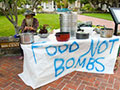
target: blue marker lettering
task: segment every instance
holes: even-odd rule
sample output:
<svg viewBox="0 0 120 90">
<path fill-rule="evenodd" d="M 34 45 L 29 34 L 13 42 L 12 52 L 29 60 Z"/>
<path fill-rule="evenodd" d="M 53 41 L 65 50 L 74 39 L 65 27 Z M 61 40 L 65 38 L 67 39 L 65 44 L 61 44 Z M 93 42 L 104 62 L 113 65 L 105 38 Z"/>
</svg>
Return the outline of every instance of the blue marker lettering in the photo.
<svg viewBox="0 0 120 90">
<path fill-rule="evenodd" d="M 110 55 L 112 52 L 112 50 L 115 42 L 120 40 L 119 39 L 119 38 L 111 40 L 108 41 L 113 43 L 112 44 L 110 51 Z"/>
<path fill-rule="evenodd" d="M 99 45 L 97 53 L 100 54 L 104 52 L 105 52 L 105 51 L 108 47 L 108 42 L 106 40 L 104 41 Z M 100 51 L 101 50 L 101 46 L 104 45 L 106 46 L 104 50 Z"/>
<path fill-rule="evenodd" d="M 75 63 L 75 59 L 73 58 L 71 58 L 67 60 L 65 65 L 66 67 L 66 69 L 68 69 L 72 68 Z M 68 66 L 68 64 L 71 60 L 72 61 L 72 65 L 70 66 Z"/>
<path fill-rule="evenodd" d="M 70 53 L 74 52 L 79 49 L 79 45 L 75 40 L 70 46 L 69 51 Z M 75 45 L 78 46 L 74 49 L 71 48 Z"/>
<path fill-rule="evenodd" d="M 95 54 L 98 46 L 100 42 L 100 41 L 99 39 L 95 48 L 95 50 L 93 50 L 94 46 L 94 39 L 93 41 L 92 39 L 90 48 L 91 52 L 91 53 L 92 58 Z"/>
<path fill-rule="evenodd" d="M 49 46 L 45 48 L 47 53 L 49 56 L 53 56 L 56 55 L 57 51 L 57 47 L 55 46 Z M 56 50 L 52 53 L 51 53 L 47 50 L 50 48 L 54 48 Z M 52 51 L 53 51 L 53 50 L 52 49 Z"/>
<path fill-rule="evenodd" d="M 102 68 L 104 69 L 100 70 L 96 67 L 95 66 L 96 71 L 101 72 L 103 72 L 105 70 L 105 66 L 101 63 L 97 61 L 100 59 L 104 59 L 104 57 L 100 57 L 96 59 L 96 63 L 102 66 Z"/>
<path fill-rule="evenodd" d="M 86 62 L 86 58 L 83 59 L 83 61 L 81 60 L 82 56 L 80 56 L 74 68 L 76 68 L 79 63 L 79 66 L 82 66 L 82 69 L 84 67 Z"/>
<path fill-rule="evenodd" d="M 36 56 L 35 55 L 34 48 L 39 48 L 44 47 L 42 45 L 38 46 L 34 46 L 33 43 L 31 47 L 33 55 L 35 63 L 36 65 L 37 63 Z"/>
<path fill-rule="evenodd" d="M 89 57 L 89 61 L 86 67 L 87 71 L 88 69 L 89 71 L 94 69 L 94 67 L 95 59 L 91 57 L 90 59 Z M 88 67 L 91 66 L 90 68 Z"/>
<path fill-rule="evenodd" d="M 63 45 L 58 47 L 58 49 L 60 53 L 64 53 L 68 48 L 68 45 L 66 44 Z M 63 46 L 67 47 L 63 50 L 61 50 L 61 46 L 62 48 Z"/>
<path fill-rule="evenodd" d="M 85 57 L 82 63 L 80 63 L 82 57 L 84 57 L 86 55 L 91 51 L 91 56 L 93 57 L 94 56 L 98 46 L 100 42 L 99 39 L 96 46 L 94 52 L 93 51 L 94 44 L 94 40 L 91 40 L 91 44 L 89 50 L 87 52 L 80 56 L 75 66 L 75 69 L 79 63 L 80 67 L 83 63 L 82 69 L 84 67 L 86 60 L 86 59 Z"/>
<path fill-rule="evenodd" d="M 64 61 L 64 59 L 60 58 L 56 58 L 54 61 L 54 65 L 55 73 L 55 77 L 59 76 L 61 73 L 62 75 L 62 73 L 64 70 L 64 65 L 63 67 Z M 61 62 L 60 66 L 57 67 L 56 64 L 58 61 L 60 63 Z M 58 73 L 58 71 L 59 71 L 59 72 Z"/>
</svg>

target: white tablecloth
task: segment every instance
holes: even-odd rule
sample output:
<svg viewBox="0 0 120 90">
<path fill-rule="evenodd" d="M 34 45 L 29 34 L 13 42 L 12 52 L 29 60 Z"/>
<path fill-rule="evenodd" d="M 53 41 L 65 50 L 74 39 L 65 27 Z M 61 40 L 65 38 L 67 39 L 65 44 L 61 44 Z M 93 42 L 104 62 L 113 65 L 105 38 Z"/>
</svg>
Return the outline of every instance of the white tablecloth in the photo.
<svg viewBox="0 0 120 90">
<path fill-rule="evenodd" d="M 58 79 L 59 78 L 71 72 L 75 71 L 79 71 L 95 73 L 100 73 L 113 74 L 113 71 L 116 60 L 119 44 L 119 37 L 114 36 L 111 38 L 102 38 L 97 34 L 94 32 L 90 37 L 89 39 L 79 39 L 71 38 L 69 41 L 65 42 L 58 42 L 55 37 L 54 34 L 49 35 L 49 37 L 45 39 L 41 39 L 39 36 L 35 36 L 35 43 L 27 45 L 21 45 L 22 48 L 24 52 L 24 61 L 23 72 L 20 74 L 19 75 L 20 77 L 25 83 L 26 84 L 30 86 L 34 89 L 44 85 Z"/>
</svg>

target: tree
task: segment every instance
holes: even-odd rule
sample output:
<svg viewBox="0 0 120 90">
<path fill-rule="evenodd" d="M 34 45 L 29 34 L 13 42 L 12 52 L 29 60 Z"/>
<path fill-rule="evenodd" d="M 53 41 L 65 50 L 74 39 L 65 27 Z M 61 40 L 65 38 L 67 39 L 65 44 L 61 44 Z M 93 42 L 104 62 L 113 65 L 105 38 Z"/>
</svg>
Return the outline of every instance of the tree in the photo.
<svg viewBox="0 0 120 90">
<path fill-rule="evenodd" d="M 77 0 L 52 0 L 55 1 L 57 3 L 57 7 L 60 8 L 61 7 L 60 3 L 63 3 L 64 4 L 64 8 L 67 8 L 68 7 L 68 3 L 72 3 L 76 1 Z"/>
<path fill-rule="evenodd" d="M 97 9 L 97 8 L 101 8 L 102 10 L 102 5 L 106 4 L 108 8 L 109 6 L 112 7 L 119 7 L 119 0 L 88 0 L 89 4 L 94 8 Z M 83 1 L 88 1 L 86 0 L 80 0 Z M 100 4 L 100 7 L 99 6 Z"/>
<path fill-rule="evenodd" d="M 68 0 L 69 3 L 73 3 L 74 2 L 78 0 Z"/>
<path fill-rule="evenodd" d="M 0 7 L 0 10 L 6 17 L 13 25 L 15 30 L 15 33 L 18 34 L 20 29 L 20 27 L 18 25 L 18 18 L 17 7 L 22 5 L 26 3 L 28 1 L 26 0 L 0 0 L 0 3 L 1 1 L 4 5 L 4 7 Z"/>
<path fill-rule="evenodd" d="M 4 9 L 3 7 L 0 7 L 0 10 L 6 17 L 13 25 L 15 30 L 15 33 L 18 34 L 20 29 L 20 27 L 18 25 L 18 17 L 17 8 L 18 6 L 21 7 L 21 5 L 27 4 L 31 4 L 33 6 L 32 9 L 32 10 L 37 7 L 37 5 L 42 1 L 40 0 L 0 0 L 0 3 L 1 1 L 4 5 Z"/>
<path fill-rule="evenodd" d="M 2 0 L 0 1 L 4 3 L 4 8 L 2 7 L 0 7 L 0 10 L 6 17 L 13 25 L 15 29 L 15 33 L 17 34 L 19 30 L 18 21 L 17 8 L 17 4 L 18 0 Z"/>
<path fill-rule="evenodd" d="M 40 3 L 42 2 L 46 2 L 51 1 L 53 0 L 28 0 L 27 4 L 31 5 L 32 6 L 31 9 L 32 10 L 36 9 L 38 5 L 42 4 Z"/>
<path fill-rule="evenodd" d="M 30 3 L 32 6 L 31 10 L 35 10 L 33 9 L 37 8 L 37 6 L 43 1 L 41 0 L 31 0 Z"/>
<path fill-rule="evenodd" d="M 17 35 L 20 29 L 20 27 L 18 25 L 18 17 L 17 8 L 18 6 L 21 7 L 21 5 L 27 4 L 32 5 L 32 8 L 30 9 L 35 10 L 33 9 L 37 8 L 37 6 L 42 2 L 44 2 L 53 1 L 51 0 L 0 0 L 0 2 L 3 2 L 4 4 L 4 8 L 2 7 L 0 7 L 0 10 L 6 17 L 13 25 L 15 29 L 15 32 Z M 71 3 L 77 0 L 66 0 L 66 1 Z M 53 0 L 54 1 L 58 2 L 59 1 L 63 1 L 61 0 Z"/>
</svg>

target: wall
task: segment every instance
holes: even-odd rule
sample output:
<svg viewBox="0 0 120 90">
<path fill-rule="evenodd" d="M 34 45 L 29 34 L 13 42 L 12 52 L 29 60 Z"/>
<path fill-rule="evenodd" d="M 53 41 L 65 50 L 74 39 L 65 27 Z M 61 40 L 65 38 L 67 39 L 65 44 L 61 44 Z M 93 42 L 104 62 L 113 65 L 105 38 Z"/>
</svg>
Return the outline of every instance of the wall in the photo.
<svg viewBox="0 0 120 90">
<path fill-rule="evenodd" d="M 21 52 L 19 43 L 19 39 L 15 39 L 15 38 L 11 36 L 9 37 L 0 37 L 0 56 L 12 56 L 21 55 Z"/>
</svg>

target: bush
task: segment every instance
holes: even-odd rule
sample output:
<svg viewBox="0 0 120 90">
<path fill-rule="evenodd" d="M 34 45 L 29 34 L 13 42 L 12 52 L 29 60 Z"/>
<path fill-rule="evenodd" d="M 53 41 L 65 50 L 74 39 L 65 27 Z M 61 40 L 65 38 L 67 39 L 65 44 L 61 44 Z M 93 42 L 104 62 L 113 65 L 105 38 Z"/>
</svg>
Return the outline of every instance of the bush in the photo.
<svg viewBox="0 0 120 90">
<path fill-rule="evenodd" d="M 4 16 L 3 12 L 0 11 L 0 16 Z M 6 9 L 6 14 L 10 14 L 9 13 Z"/>
<path fill-rule="evenodd" d="M 23 14 L 25 11 L 25 9 L 18 9 L 18 14 Z M 0 16 L 4 16 L 4 15 L 0 10 Z M 10 12 L 6 11 L 7 14 L 10 14 L 8 13 Z"/>
<path fill-rule="evenodd" d="M 94 7 L 93 9 L 92 6 L 89 4 L 85 4 L 84 7 L 81 8 L 81 11 L 95 11 Z"/>
<path fill-rule="evenodd" d="M 80 9 L 76 7 L 71 10 L 74 12 L 76 12 Z"/>
<path fill-rule="evenodd" d="M 0 16 L 3 16 L 4 15 L 0 10 Z"/>
<path fill-rule="evenodd" d="M 38 6 L 37 8 L 37 12 L 42 11 L 42 6 Z"/>
<path fill-rule="evenodd" d="M 23 8 L 19 9 L 18 10 L 18 14 L 23 14 L 25 11 L 25 9 Z"/>
</svg>

